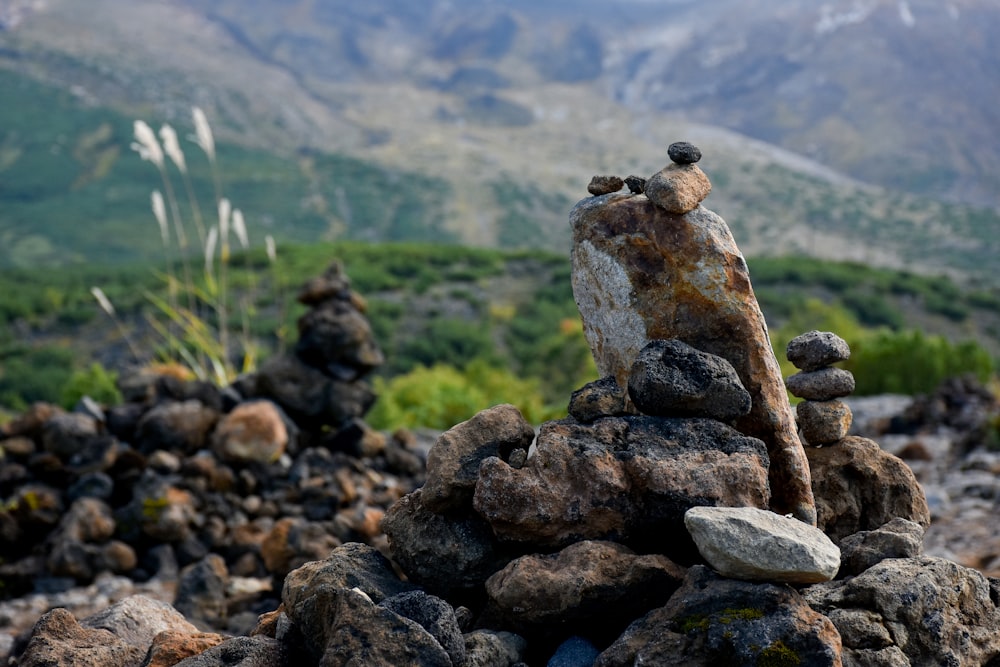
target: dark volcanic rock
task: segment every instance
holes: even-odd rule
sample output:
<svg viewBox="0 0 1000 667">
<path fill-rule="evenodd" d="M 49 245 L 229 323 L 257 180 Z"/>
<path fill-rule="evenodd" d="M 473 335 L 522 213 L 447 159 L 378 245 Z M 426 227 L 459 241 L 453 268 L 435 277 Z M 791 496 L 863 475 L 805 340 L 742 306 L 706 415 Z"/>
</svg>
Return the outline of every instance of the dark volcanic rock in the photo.
<svg viewBox="0 0 1000 667">
<path fill-rule="evenodd" d="M 382 601 L 379 606 L 394 612 L 417 623 L 435 638 L 448 654 L 454 665 L 462 665 L 465 661 L 465 642 L 456 617 L 455 610 L 445 601 L 440 598 L 427 594 L 422 591 L 412 591 L 395 595 Z"/>
<path fill-rule="evenodd" d="M 800 335 L 791 340 L 786 347 L 786 355 L 789 361 L 797 368 L 804 371 L 813 371 L 850 358 L 850 348 L 844 340 L 832 332 L 820 332 L 815 330 Z"/>
<path fill-rule="evenodd" d="M 604 176 L 596 175 L 591 179 L 587 189 L 590 194 L 596 196 L 608 194 L 616 192 L 622 189 L 626 183 L 618 176 Z"/>
<path fill-rule="evenodd" d="M 671 161 L 677 164 L 693 164 L 699 162 L 702 156 L 701 150 L 689 142 L 675 142 L 668 147 L 668 156 Z"/>
<path fill-rule="evenodd" d="M 577 420 L 584 423 L 590 423 L 602 417 L 622 416 L 627 414 L 626 405 L 626 390 L 619 385 L 613 376 L 606 376 L 598 380 L 589 383 L 572 393 L 568 408 L 568 413 Z"/>
</svg>

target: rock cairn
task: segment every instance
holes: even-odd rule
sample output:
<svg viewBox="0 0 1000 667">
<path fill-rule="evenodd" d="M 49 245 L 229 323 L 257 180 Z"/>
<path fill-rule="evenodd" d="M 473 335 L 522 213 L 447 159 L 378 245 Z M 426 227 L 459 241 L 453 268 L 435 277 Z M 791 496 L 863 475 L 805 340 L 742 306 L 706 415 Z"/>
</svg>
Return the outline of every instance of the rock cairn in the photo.
<svg viewBox="0 0 1000 667">
<path fill-rule="evenodd" d="M 439 436 L 427 456 L 426 484 L 395 501 L 382 521 L 392 561 L 370 544 L 345 543 L 288 571 L 275 604 L 242 637 L 202 632 L 189 619 L 211 626 L 225 614 L 216 591 L 223 587 L 224 559 L 212 553 L 185 569 L 174 610 L 131 597 L 80 621 L 58 608 L 41 616 L 19 661 L 25 667 L 59 664 L 160 667 L 411 665 L 451 667 L 550 665 L 621 667 L 636 665 L 995 665 L 1000 663 L 1000 582 L 941 558 L 921 556 L 928 508 L 912 471 L 872 441 L 848 435 L 805 450 L 785 429 L 791 406 L 751 330 L 762 325 L 741 257 L 728 251 L 724 223 L 697 205 L 684 214 L 668 213 L 645 195 L 614 192 L 587 199 L 574 210 L 574 224 L 611 227 L 623 220 L 649 238 L 612 258 L 598 236 L 581 233 L 574 258 L 575 288 L 604 377 L 572 394 L 568 418 L 534 427 L 511 405 L 490 407 Z M 803 368 L 810 401 L 829 402 L 837 381 L 822 380 L 824 369 L 845 353 L 834 336 L 805 336 L 790 354 Z M 690 168 L 700 152 L 677 144 L 670 151 L 684 178 L 700 179 Z M 324 355 L 324 378 L 347 374 L 341 356 Z M 91 530 L 108 533 L 99 508 L 80 507 Z M 62 420 L 59 427 L 86 443 L 89 431 L 75 420 Z M 660 301 L 633 303 L 625 286 L 658 293 Z M 675 318 L 677 335 L 656 337 L 658 319 Z M 295 482 L 305 492 L 339 467 Z M 773 512 L 776 506 L 799 508 L 798 518 Z M 671 245 L 670 237 L 690 237 L 698 241 Z M 817 527 L 811 526 L 805 508 L 815 508 Z M 657 270 L 681 289 L 667 290 Z M 840 431 L 817 427 L 821 440 Z M 650 261 L 660 254 L 671 258 L 669 266 Z M 687 260 L 667 252 L 698 252 Z M 588 301 L 585 289 L 603 290 Z"/>
<path fill-rule="evenodd" d="M 764 318 L 752 289 L 747 266 L 724 220 L 699 204 L 712 190 L 707 177 L 696 163 L 701 152 L 691 144 L 676 143 L 667 150 L 675 161 L 646 180 L 643 195 L 616 192 L 582 200 L 569 214 L 573 231 L 572 284 L 585 334 L 601 375 L 613 376 L 621 387 L 628 387 L 629 370 L 640 351 L 652 340 L 678 339 L 699 350 L 724 358 L 732 365 L 752 399 L 751 411 L 736 422 L 737 429 L 766 443 L 770 457 L 771 508 L 782 514 L 789 513 L 810 524 L 816 522 L 808 466 L 779 367 L 770 343 Z"/>
<path fill-rule="evenodd" d="M 789 393 L 804 400 L 797 405 L 798 425 L 807 443 L 816 446 L 828 445 L 837 442 L 847 435 L 852 422 L 852 414 L 848 405 L 839 399 L 851 394 L 855 387 L 854 377 L 849 371 L 833 367 L 833 364 L 850 359 L 850 350 L 846 341 L 830 332 L 811 331 L 795 338 L 788 344 L 786 353 L 789 361 L 801 371 L 785 379 Z"/>
</svg>

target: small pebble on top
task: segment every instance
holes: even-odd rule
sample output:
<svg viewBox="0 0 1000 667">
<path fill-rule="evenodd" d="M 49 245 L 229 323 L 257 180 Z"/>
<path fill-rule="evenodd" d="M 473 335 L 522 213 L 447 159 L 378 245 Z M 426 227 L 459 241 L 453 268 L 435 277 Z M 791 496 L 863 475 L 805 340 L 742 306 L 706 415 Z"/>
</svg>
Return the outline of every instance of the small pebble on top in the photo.
<svg viewBox="0 0 1000 667">
<path fill-rule="evenodd" d="M 701 150 L 689 142 L 675 142 L 668 147 L 668 155 L 671 161 L 677 164 L 693 164 L 698 162 L 702 156 Z"/>
<path fill-rule="evenodd" d="M 591 180 L 587 188 L 589 193 L 595 196 L 603 195 L 613 193 L 619 191 L 624 187 L 625 183 L 619 176 L 607 176 L 595 175 Z"/>
<path fill-rule="evenodd" d="M 800 335 L 789 342 L 786 351 L 787 359 L 798 369 L 808 371 L 817 370 L 838 362 L 850 359 L 850 348 L 844 340 L 832 332 L 822 332 L 814 330 Z"/>
<path fill-rule="evenodd" d="M 642 194 L 645 188 L 646 180 L 645 178 L 633 175 L 630 175 L 624 179 L 624 183 L 629 189 L 632 194 Z"/>
</svg>

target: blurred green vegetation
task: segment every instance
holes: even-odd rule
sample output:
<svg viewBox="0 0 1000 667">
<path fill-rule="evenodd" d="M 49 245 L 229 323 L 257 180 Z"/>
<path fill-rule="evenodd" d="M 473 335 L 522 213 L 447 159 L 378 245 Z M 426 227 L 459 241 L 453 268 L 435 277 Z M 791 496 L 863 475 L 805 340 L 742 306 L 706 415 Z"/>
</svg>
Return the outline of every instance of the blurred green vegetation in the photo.
<svg viewBox="0 0 1000 667">
<path fill-rule="evenodd" d="M 277 245 L 277 262 L 271 266 L 262 248 L 232 258 L 233 293 L 253 296 L 252 331 L 266 355 L 295 343 L 296 321 L 305 308 L 293 300 L 300 287 L 336 259 L 343 264 L 355 290 L 365 297 L 368 318 L 388 360 L 374 378 L 382 396 L 370 418 L 381 425 L 435 424 L 464 419 L 496 402 L 515 402 L 529 415 L 564 415 L 570 392 L 598 376 L 582 333 L 570 283 L 570 263 L 567 257 L 539 251 L 499 251 L 439 244 L 345 242 Z M 833 331 L 850 342 L 854 354 L 844 366 L 856 374 L 858 394 L 889 392 L 927 392 L 948 375 L 970 372 L 985 380 L 995 372 L 994 352 L 1000 348 L 1000 293 L 993 289 L 964 289 L 946 278 L 802 258 L 766 258 L 749 261 L 755 289 L 769 323 L 771 338 L 786 376 L 796 371 L 784 361 L 784 348 L 792 337 L 812 329 Z M 112 374 L 130 362 L 119 335 L 88 292 L 92 285 L 100 286 L 115 305 L 120 320 L 152 358 L 143 324 L 152 305 L 142 295 L 146 289 L 161 294 L 165 283 L 145 265 L 113 268 L 88 266 L 40 272 L 14 268 L 0 273 L 0 406 L 17 409 L 39 399 L 71 405 L 83 392 L 106 402 L 114 401 Z"/>
</svg>

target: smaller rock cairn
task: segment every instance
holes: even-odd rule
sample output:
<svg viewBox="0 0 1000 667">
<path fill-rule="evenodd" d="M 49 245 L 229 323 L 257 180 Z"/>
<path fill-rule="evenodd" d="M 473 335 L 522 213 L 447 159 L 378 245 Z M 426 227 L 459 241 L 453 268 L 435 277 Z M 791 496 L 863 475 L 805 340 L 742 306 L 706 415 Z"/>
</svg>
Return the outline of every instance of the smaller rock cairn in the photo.
<svg viewBox="0 0 1000 667">
<path fill-rule="evenodd" d="M 845 340 L 830 332 L 821 332 L 813 330 L 796 337 L 788 344 L 786 352 L 788 360 L 801 371 L 787 378 L 786 386 L 790 393 L 803 400 L 797 407 L 797 419 L 802 435 L 808 444 L 818 447 L 836 443 L 847 435 L 852 422 L 852 414 L 849 406 L 839 399 L 852 393 L 855 388 L 855 379 L 849 371 L 831 366 L 850 357 L 850 349 Z"/>
</svg>

